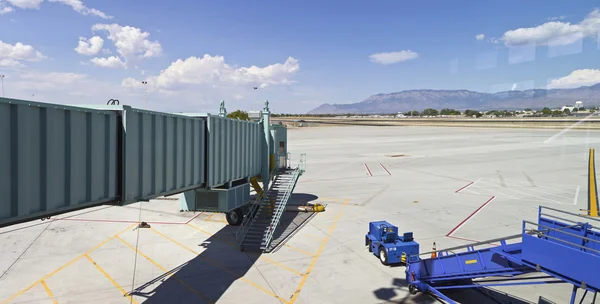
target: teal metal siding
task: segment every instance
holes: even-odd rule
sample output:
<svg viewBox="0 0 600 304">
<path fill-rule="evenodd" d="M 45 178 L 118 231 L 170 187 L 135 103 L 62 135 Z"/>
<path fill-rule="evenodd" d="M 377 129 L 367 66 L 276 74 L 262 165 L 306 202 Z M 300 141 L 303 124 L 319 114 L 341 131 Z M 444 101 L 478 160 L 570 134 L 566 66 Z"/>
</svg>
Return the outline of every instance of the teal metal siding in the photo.
<svg viewBox="0 0 600 304">
<path fill-rule="evenodd" d="M 287 153 L 287 129 L 285 126 L 273 124 L 272 126 L 271 124 L 271 134 L 273 142 L 271 150 L 271 153 L 280 154 L 284 154 L 279 156 L 285 156 Z M 280 152 L 280 142 L 284 142 L 284 150 Z"/>
<path fill-rule="evenodd" d="M 124 107 L 125 123 L 124 150 L 125 158 L 123 183 L 124 195 L 123 205 L 164 195 L 180 192 L 186 189 L 201 187 L 205 181 L 204 171 L 205 167 L 205 119 L 148 111 Z"/>
<path fill-rule="evenodd" d="M 207 115 L 208 139 L 208 156 L 207 186 L 212 187 L 222 185 L 230 181 L 244 178 L 259 175 L 261 171 L 261 138 L 262 127 L 259 123 L 225 118 L 217 116 Z"/>
<path fill-rule="evenodd" d="M 113 112 L 10 99 L 0 98 L 0 157 L 0 225 L 7 224 L 50 215 L 93 205 L 117 200 L 117 115 Z"/>
</svg>

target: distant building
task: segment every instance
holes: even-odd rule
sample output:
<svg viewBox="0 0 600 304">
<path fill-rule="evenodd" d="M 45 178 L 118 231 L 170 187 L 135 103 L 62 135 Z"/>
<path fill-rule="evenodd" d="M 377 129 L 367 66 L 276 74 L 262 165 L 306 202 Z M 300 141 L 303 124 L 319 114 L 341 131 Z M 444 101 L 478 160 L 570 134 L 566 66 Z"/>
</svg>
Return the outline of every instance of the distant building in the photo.
<svg viewBox="0 0 600 304">
<path fill-rule="evenodd" d="M 559 110 L 562 112 L 566 111 L 564 110 L 567 109 L 571 112 L 573 112 L 573 110 L 577 107 L 571 106 L 564 106 Z"/>
</svg>

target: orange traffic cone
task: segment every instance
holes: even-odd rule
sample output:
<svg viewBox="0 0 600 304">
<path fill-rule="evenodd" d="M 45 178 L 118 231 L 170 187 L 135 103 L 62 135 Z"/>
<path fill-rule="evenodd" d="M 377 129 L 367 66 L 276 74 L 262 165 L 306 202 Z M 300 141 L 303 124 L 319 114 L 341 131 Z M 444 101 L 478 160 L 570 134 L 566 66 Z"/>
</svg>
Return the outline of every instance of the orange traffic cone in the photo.
<svg viewBox="0 0 600 304">
<path fill-rule="evenodd" d="M 431 256 L 431 258 L 436 258 L 437 256 L 436 248 L 436 244 L 437 243 L 433 242 L 433 246 Z"/>
</svg>

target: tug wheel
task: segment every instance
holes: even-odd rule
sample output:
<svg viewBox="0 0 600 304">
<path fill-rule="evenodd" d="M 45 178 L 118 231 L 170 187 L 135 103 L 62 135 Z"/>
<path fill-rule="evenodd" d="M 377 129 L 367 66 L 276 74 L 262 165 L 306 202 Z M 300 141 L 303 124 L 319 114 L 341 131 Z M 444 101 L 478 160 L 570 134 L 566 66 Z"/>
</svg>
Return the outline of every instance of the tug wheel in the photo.
<svg viewBox="0 0 600 304">
<path fill-rule="evenodd" d="M 417 294 L 418 290 L 416 286 L 414 285 L 409 285 L 409 293 L 413 295 Z"/>
<path fill-rule="evenodd" d="M 384 247 L 382 245 L 379 249 L 379 257 L 382 264 L 387 266 L 388 264 L 388 258 L 387 253 Z"/>
</svg>

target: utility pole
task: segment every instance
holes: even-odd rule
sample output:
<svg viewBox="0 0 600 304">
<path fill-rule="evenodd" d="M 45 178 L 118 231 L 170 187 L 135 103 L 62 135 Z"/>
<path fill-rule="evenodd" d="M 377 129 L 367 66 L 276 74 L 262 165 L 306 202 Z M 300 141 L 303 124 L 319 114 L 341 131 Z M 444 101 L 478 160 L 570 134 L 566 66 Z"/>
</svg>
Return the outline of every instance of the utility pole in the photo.
<svg viewBox="0 0 600 304">
<path fill-rule="evenodd" d="M 144 107 L 146 111 L 147 109 L 147 81 L 142 81 L 142 83 L 144 86 Z"/>
<path fill-rule="evenodd" d="M 4 90 L 3 80 L 5 77 L 5 75 L 0 75 L 1 84 L 2 90 L 2 97 L 5 97 Z"/>
</svg>

